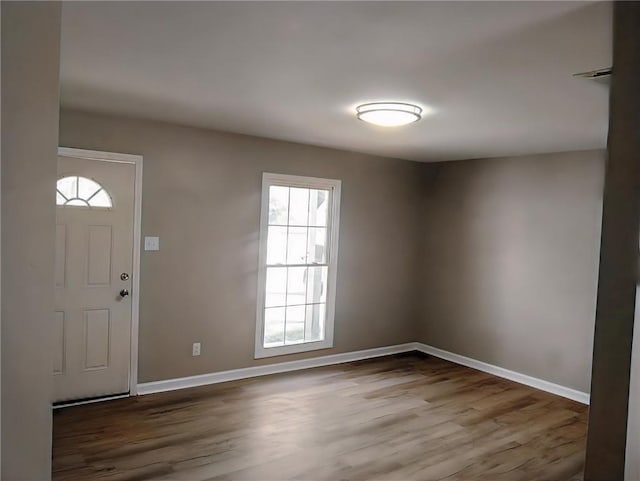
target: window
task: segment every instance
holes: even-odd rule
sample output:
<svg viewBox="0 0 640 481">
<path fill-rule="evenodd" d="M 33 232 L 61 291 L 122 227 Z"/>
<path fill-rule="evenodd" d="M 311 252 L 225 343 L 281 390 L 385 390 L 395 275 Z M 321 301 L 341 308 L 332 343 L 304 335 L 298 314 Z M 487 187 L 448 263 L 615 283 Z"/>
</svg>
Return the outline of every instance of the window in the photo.
<svg viewBox="0 0 640 481">
<path fill-rule="evenodd" d="M 335 180 L 272 174 L 264 173 L 263 178 L 256 341 L 256 358 L 327 348 L 333 346 L 333 327 L 336 281 L 340 191 L 341 181 Z"/>
<path fill-rule="evenodd" d="M 95 207 L 110 208 L 112 207 L 111 197 L 103 187 L 92 179 L 79 176 L 69 176 L 61 178 L 57 181 L 56 200 L 56 205 L 61 206 Z"/>
</svg>

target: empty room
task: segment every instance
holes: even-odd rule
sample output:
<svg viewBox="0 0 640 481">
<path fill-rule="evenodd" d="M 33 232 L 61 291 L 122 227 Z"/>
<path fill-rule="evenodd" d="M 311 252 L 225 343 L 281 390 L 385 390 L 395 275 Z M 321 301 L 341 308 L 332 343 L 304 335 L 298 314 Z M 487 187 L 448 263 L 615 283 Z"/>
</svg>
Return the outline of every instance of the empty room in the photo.
<svg viewBox="0 0 640 481">
<path fill-rule="evenodd" d="M 0 2 L 2 71 L 1 230 L 1 359 L 0 476 L 3 481 L 285 481 L 640 481 L 640 335 L 634 326 L 640 258 L 640 2 L 167 1 L 4 1 Z"/>
</svg>

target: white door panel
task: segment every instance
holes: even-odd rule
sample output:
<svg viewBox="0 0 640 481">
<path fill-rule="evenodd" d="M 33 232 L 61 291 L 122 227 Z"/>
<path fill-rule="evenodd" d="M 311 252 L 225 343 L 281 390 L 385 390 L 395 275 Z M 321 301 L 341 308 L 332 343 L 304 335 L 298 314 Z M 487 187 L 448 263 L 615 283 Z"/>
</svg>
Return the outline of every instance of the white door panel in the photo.
<svg viewBox="0 0 640 481">
<path fill-rule="evenodd" d="M 64 342 L 65 335 L 64 334 L 64 311 L 55 311 L 53 333 L 53 361 L 54 359 L 53 368 L 54 375 L 58 375 L 64 372 L 65 349 Z"/>
<path fill-rule="evenodd" d="M 88 237 L 88 248 L 87 285 L 94 287 L 109 287 L 111 282 L 112 248 L 112 229 L 111 225 L 90 225 L 87 227 Z"/>
<path fill-rule="evenodd" d="M 55 288 L 63 288 L 65 285 L 65 277 L 66 271 L 65 267 L 66 259 L 66 226 L 61 224 L 56 224 L 56 246 L 55 269 Z"/>
<path fill-rule="evenodd" d="M 56 236 L 56 311 L 54 317 L 54 401 L 88 398 L 128 392 L 131 351 L 131 331 L 132 313 L 131 296 L 122 297 L 119 292 L 123 289 L 132 290 L 135 165 L 125 163 L 80 159 L 61 156 L 58 160 L 58 178 L 77 176 L 93 180 L 97 185 L 70 180 L 62 194 L 58 196 L 59 202 L 69 201 L 67 205 L 58 205 Z M 98 205 L 108 205 L 104 191 L 110 196 L 111 207 L 91 207 L 84 202 L 100 186 L 105 190 L 94 197 L 99 200 Z M 122 272 L 130 276 L 125 280 L 121 279 Z"/>
</svg>

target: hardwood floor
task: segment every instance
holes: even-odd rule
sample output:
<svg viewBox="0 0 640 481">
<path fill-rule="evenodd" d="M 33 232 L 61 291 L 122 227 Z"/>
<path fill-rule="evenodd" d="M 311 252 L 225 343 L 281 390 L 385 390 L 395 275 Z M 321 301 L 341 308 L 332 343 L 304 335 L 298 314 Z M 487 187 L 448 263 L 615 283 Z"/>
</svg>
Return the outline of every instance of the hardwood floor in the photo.
<svg viewBox="0 0 640 481">
<path fill-rule="evenodd" d="M 174 480 L 178 481 L 226 480 L 320 480 L 343 481 L 369 480 L 564 481 L 582 479 L 587 422 L 587 406 L 442 360 L 412 354 L 377 359 L 234 382 L 61 409 L 54 413 L 53 480 Z"/>
</svg>

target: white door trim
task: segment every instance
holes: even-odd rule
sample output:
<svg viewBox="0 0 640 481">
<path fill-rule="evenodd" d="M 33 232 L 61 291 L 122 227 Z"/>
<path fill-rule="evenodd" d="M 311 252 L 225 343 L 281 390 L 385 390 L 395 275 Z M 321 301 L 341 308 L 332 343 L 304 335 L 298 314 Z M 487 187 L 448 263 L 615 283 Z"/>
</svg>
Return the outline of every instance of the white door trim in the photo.
<svg viewBox="0 0 640 481">
<path fill-rule="evenodd" d="M 109 162 L 118 162 L 131 164 L 135 166 L 134 218 L 133 241 L 133 258 L 131 303 L 132 309 L 130 361 L 129 386 L 130 395 L 137 395 L 138 377 L 138 348 L 139 326 L 139 304 L 140 282 L 141 237 L 142 188 L 143 157 L 139 155 L 124 154 L 63 147 L 58 147 L 58 156 L 68 157 Z"/>
</svg>

